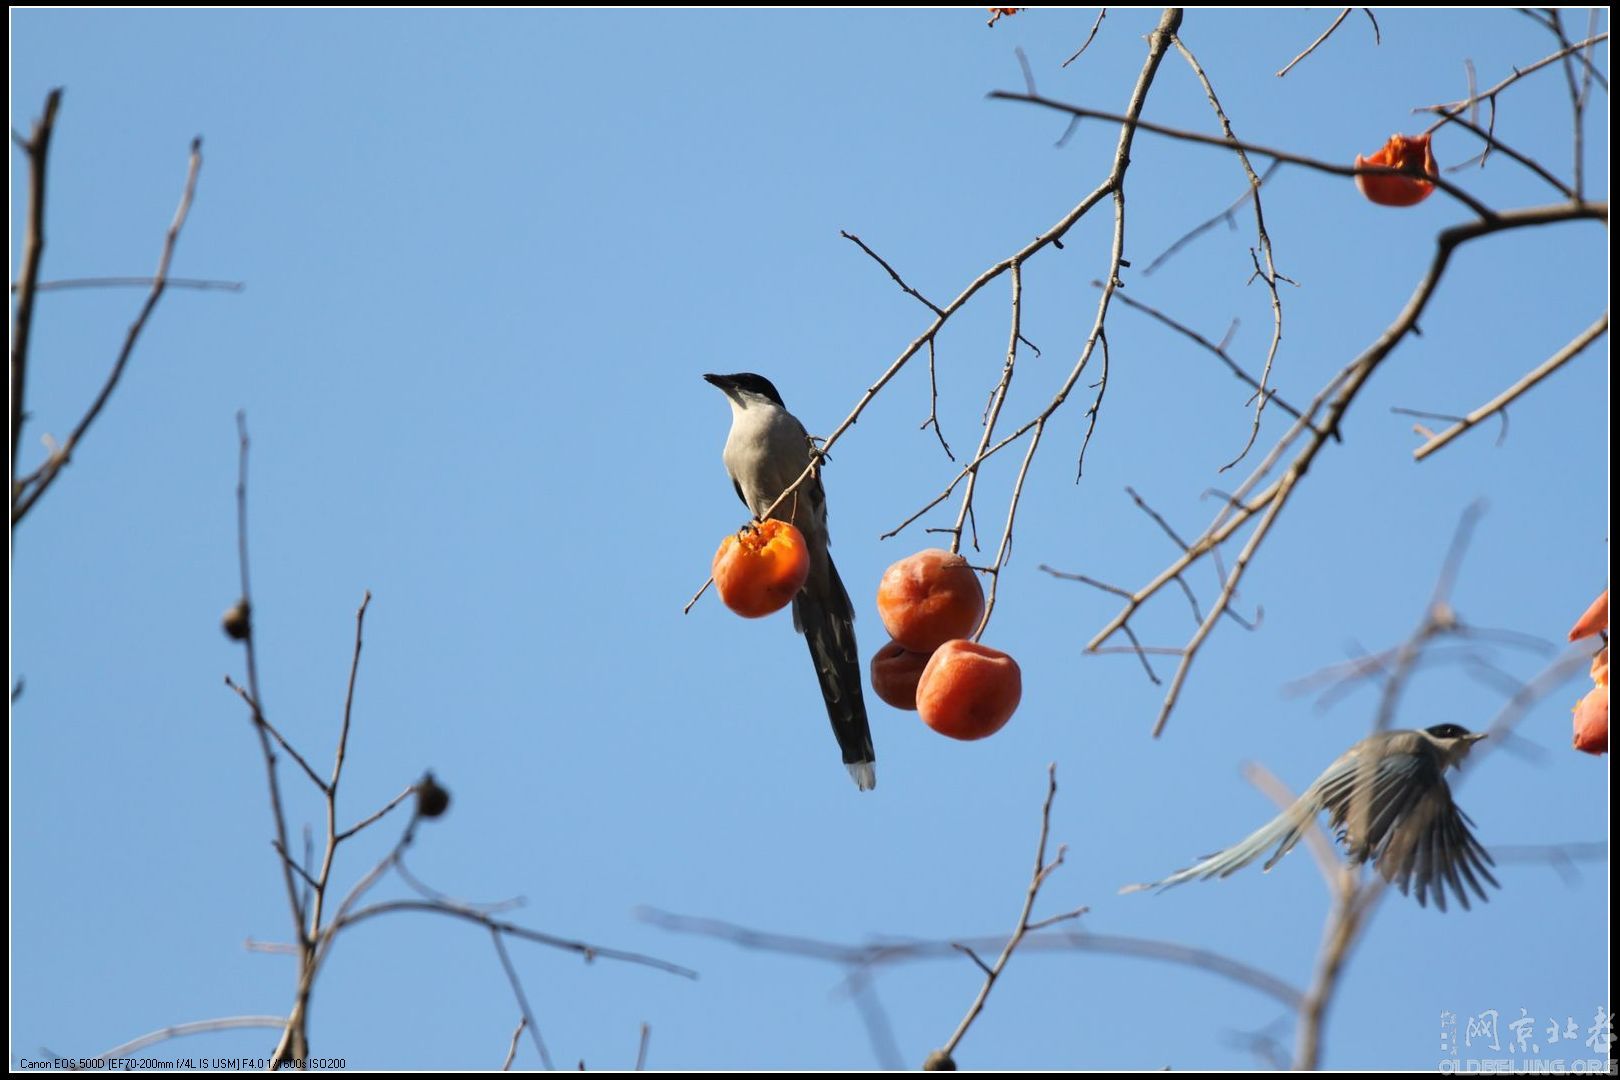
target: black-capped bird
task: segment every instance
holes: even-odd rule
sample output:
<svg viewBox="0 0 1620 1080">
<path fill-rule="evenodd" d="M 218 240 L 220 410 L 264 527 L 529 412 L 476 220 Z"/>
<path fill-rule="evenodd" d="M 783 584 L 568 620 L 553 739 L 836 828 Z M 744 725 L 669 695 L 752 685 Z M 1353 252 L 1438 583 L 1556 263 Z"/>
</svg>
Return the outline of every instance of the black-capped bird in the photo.
<svg viewBox="0 0 1620 1080">
<path fill-rule="evenodd" d="M 810 558 L 810 575 L 793 602 L 794 625 L 807 641 L 831 723 L 846 766 L 860 791 L 875 788 L 875 758 L 862 691 L 862 671 L 853 626 L 854 610 L 828 551 L 825 496 L 819 476 L 811 476 L 770 515 L 792 524 L 804 535 Z M 732 424 L 723 452 L 723 461 L 741 501 L 758 519 L 811 463 L 813 447 L 805 427 L 787 409 L 772 382 L 752 372 L 726 375 L 708 374 L 703 377 L 725 394 L 732 410 Z"/>
<path fill-rule="evenodd" d="M 1444 774 L 1448 768 L 1458 766 L 1483 735 L 1449 722 L 1424 729 L 1377 733 L 1360 741 L 1338 759 L 1285 811 L 1241 842 L 1157 882 L 1126 886 L 1121 893 L 1166 888 L 1196 878 L 1226 877 L 1276 846 L 1262 868 L 1268 871 L 1294 847 L 1324 809 L 1354 864 L 1372 861 L 1381 876 L 1425 905 L 1431 894 L 1441 912 L 1446 910 L 1448 889 L 1467 910 L 1469 887 L 1482 900 L 1487 899 L 1481 880 L 1500 888 L 1487 867 L 1495 863 L 1470 830 L 1472 822 L 1454 801 Z"/>
</svg>

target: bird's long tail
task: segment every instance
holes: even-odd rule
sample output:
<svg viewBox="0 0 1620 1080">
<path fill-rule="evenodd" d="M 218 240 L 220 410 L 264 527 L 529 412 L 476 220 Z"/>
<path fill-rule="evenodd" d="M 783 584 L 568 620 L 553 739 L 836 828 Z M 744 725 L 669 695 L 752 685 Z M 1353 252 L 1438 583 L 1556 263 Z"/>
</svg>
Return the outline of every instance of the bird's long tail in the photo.
<svg viewBox="0 0 1620 1080">
<path fill-rule="evenodd" d="M 875 788 L 875 756 L 862 691 L 862 671 L 853 628 L 854 611 L 835 568 L 828 561 L 827 587 L 816 588 L 815 578 L 796 596 L 793 607 L 795 626 L 806 638 L 834 732 L 841 749 L 843 760 L 860 791 Z"/>
<path fill-rule="evenodd" d="M 1243 840 L 1157 882 L 1128 885 L 1120 889 L 1121 894 L 1153 889 L 1163 889 L 1197 878 L 1225 877 L 1252 862 L 1274 844 L 1278 848 L 1265 863 L 1264 869 L 1268 870 L 1297 844 L 1306 830 L 1312 826 L 1315 815 L 1310 810 L 1309 800 L 1303 798 Z"/>
</svg>

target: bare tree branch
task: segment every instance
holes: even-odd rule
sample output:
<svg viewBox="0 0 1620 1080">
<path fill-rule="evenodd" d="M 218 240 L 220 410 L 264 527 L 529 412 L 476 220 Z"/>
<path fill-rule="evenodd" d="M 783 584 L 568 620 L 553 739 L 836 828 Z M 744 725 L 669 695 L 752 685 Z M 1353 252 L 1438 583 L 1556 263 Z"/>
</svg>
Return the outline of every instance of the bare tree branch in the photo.
<svg viewBox="0 0 1620 1080">
<path fill-rule="evenodd" d="M 1290 70 L 1313 52 L 1328 39 L 1347 17 L 1353 9 L 1347 8 L 1341 10 L 1339 14 L 1325 31 L 1292 60 L 1274 74 L 1280 78 L 1286 76 Z"/>
<path fill-rule="evenodd" d="M 16 521 L 15 506 L 18 493 L 17 465 L 21 431 L 26 417 L 25 398 L 29 352 L 38 274 L 46 241 L 44 225 L 49 149 L 62 92 L 60 87 L 47 93 L 42 115 L 35 123 L 29 137 L 20 143 L 29 161 L 29 188 L 23 240 L 22 271 L 15 289 L 17 299 L 13 317 L 11 356 L 11 484 L 14 526 Z"/>
<path fill-rule="evenodd" d="M 554 1067 L 549 1053 L 541 1036 L 530 1005 L 520 979 L 499 931 L 491 928 L 491 940 L 521 1011 L 524 1023 L 530 1035 L 544 1069 L 550 1071 Z"/>
<path fill-rule="evenodd" d="M 505 1072 L 510 1071 L 514 1062 L 517 1049 L 528 1022 L 526 1017 L 521 1017 L 511 1036 L 508 1049 L 500 1071 Z"/>
<path fill-rule="evenodd" d="M 1095 38 L 1101 25 L 1107 14 L 1107 7 L 1099 9 L 1099 13 L 1082 45 L 1059 66 L 1065 68 L 1083 54 Z"/>
<path fill-rule="evenodd" d="M 35 292 L 39 293 L 90 288 L 151 287 L 156 283 L 153 277 L 127 276 L 62 279 L 40 282 L 35 288 Z M 188 289 L 200 291 L 221 291 L 240 292 L 246 287 L 243 282 L 212 279 L 182 278 L 168 277 L 165 282 L 165 287 L 171 289 Z M 20 284 L 13 284 L 12 289 L 13 293 L 19 292 Z"/>
<path fill-rule="evenodd" d="M 112 1048 L 97 1056 L 103 1059 L 123 1058 L 154 1045 L 176 1038 L 219 1031 L 258 1028 L 280 1029 L 285 1021 L 279 1016 L 245 1015 L 212 1019 L 171 1025 L 146 1034 Z"/>
<path fill-rule="evenodd" d="M 1003 947 L 994 966 L 987 966 L 968 946 L 957 943 L 956 947 L 965 951 L 985 973 L 985 980 L 969 1009 L 951 1036 L 935 1054 L 947 1061 L 951 1060 L 960 1042 L 982 1011 L 990 993 L 1014 952 L 1034 926 L 1031 922 L 1031 915 L 1042 884 L 1064 862 L 1066 847 L 1060 846 L 1055 858 L 1049 863 L 1046 858 L 1051 809 L 1057 789 L 1054 764 L 1048 766 L 1048 789 L 1042 809 L 1041 824 L 1034 867 L 1016 928 Z M 1047 920 L 1039 925 L 1050 925 L 1054 922 L 1076 918 L 1085 913 L 1086 908 L 1082 907 Z"/>
<path fill-rule="evenodd" d="M 1198 332 L 1177 321 L 1158 309 L 1122 293 L 1115 298 L 1129 308 L 1140 311 L 1193 341 L 1220 359 L 1233 375 L 1258 393 L 1261 389 L 1261 383 L 1255 379 L 1230 356 L 1225 343 L 1217 344 Z M 1273 390 L 1267 396 L 1280 409 L 1296 420 L 1302 415 Z M 1093 280 L 1093 286 L 1100 287 L 1101 283 Z"/>
<path fill-rule="evenodd" d="M 1413 452 L 1414 460 L 1423 460 L 1465 432 L 1497 413 L 1505 414 L 1506 407 L 1575 357 L 1608 331 L 1609 316 L 1606 311 L 1597 321 L 1561 349 L 1494 398 L 1472 411 L 1451 427 L 1430 437 Z"/>
<path fill-rule="evenodd" d="M 191 142 L 188 170 L 179 205 L 168 229 L 150 291 L 136 318 L 126 333 L 124 344 L 103 386 L 85 413 L 67 437 L 49 455 L 44 463 L 28 476 L 13 482 L 11 525 L 16 526 L 56 480 L 117 386 L 142 331 L 166 288 L 168 271 L 179 236 L 190 210 L 202 161 L 200 137 Z M 19 367 L 14 350 L 13 368 L 14 400 L 13 458 L 19 427 L 15 413 L 20 407 Z M 19 310 L 23 302 L 23 287 L 19 283 Z M 28 279 L 30 271 L 25 264 L 24 280 Z M 31 286 L 28 301 L 31 309 Z"/>
<path fill-rule="evenodd" d="M 1128 600 L 1123 610 L 1089 641 L 1087 649 L 1098 649 L 1150 598 L 1199 558 L 1211 554 L 1249 520 L 1258 520 L 1227 576 L 1220 595 L 1188 643 L 1154 725 L 1153 734 L 1159 735 L 1176 703 L 1191 664 L 1241 580 L 1246 569 L 1296 487 L 1374 372 L 1414 328 L 1433 296 L 1455 251 L 1472 241 L 1501 232 L 1570 221 L 1607 219 L 1607 204 L 1569 203 L 1513 210 L 1443 230 L 1436 239 L 1435 253 L 1428 269 L 1414 289 L 1404 309 L 1376 340 L 1327 383 L 1293 427 L 1285 434 L 1227 502 L 1209 528 L 1182 555 Z M 1308 429 L 1310 434 L 1281 475 L 1258 493 L 1250 495 L 1283 454 Z"/>
</svg>

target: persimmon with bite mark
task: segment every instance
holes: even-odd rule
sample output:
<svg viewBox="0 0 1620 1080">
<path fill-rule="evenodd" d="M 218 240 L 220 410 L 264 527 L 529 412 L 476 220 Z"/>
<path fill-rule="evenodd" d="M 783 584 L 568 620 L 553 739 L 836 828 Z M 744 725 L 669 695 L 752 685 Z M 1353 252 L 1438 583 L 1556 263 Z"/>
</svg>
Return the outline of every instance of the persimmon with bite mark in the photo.
<svg viewBox="0 0 1620 1080">
<path fill-rule="evenodd" d="M 801 532 L 790 523 L 771 519 L 744 529 L 724 538 L 714 558 L 712 575 L 722 602 L 734 612 L 748 618 L 758 618 L 777 612 L 791 602 L 805 584 L 810 568 L 808 547 Z"/>
<path fill-rule="evenodd" d="M 881 700 L 895 708 L 910 711 L 917 711 L 917 686 L 923 672 L 930 659 L 930 654 L 914 652 L 906 649 L 897 642 L 891 640 L 873 656 L 870 666 L 870 679 L 873 690 Z"/>
<path fill-rule="evenodd" d="M 1391 136 L 1382 148 L 1370 156 L 1357 155 L 1354 163 L 1357 168 L 1365 166 L 1383 166 L 1393 168 L 1416 168 L 1431 177 L 1438 175 L 1438 168 L 1431 147 L 1431 136 L 1426 134 L 1407 136 L 1396 134 Z M 1404 207 L 1415 205 L 1428 197 L 1436 187 L 1432 181 L 1414 176 L 1356 174 L 1354 178 L 1358 189 L 1368 200 L 1381 205 Z"/>
<path fill-rule="evenodd" d="M 927 549 L 894 563 L 884 572 L 878 589 L 877 602 L 882 622 L 896 643 L 915 653 L 931 653 L 947 640 L 969 637 L 977 628 L 985 609 L 984 594 L 976 573 L 962 556 L 940 549 Z"/>
<path fill-rule="evenodd" d="M 1015 660 L 1004 652 L 960 638 L 942 644 L 926 665 L 916 690 L 917 709 L 923 721 L 937 732 L 959 740 L 977 740 L 995 734 L 1010 720 L 1021 699 L 1021 671 Z"/>
</svg>

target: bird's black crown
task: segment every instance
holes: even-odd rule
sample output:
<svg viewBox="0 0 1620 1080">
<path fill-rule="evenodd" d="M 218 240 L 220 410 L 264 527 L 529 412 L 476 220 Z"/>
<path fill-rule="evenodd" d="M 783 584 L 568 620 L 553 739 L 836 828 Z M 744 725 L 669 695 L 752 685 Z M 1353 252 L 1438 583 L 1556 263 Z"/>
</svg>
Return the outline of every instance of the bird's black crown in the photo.
<svg viewBox="0 0 1620 1080">
<path fill-rule="evenodd" d="M 1455 739 L 1471 734 L 1470 730 L 1453 723 L 1445 723 L 1426 728 L 1427 733 L 1438 739 Z"/>
<path fill-rule="evenodd" d="M 763 396 L 778 406 L 785 408 L 783 400 L 774 385 L 767 379 L 757 374 L 745 372 L 718 376 L 704 376 L 711 382 L 723 389 L 730 388 Z"/>
</svg>

